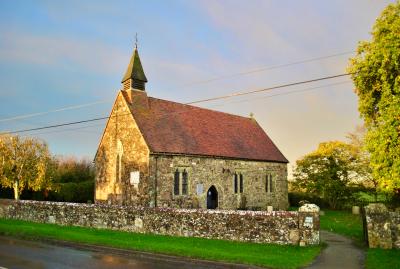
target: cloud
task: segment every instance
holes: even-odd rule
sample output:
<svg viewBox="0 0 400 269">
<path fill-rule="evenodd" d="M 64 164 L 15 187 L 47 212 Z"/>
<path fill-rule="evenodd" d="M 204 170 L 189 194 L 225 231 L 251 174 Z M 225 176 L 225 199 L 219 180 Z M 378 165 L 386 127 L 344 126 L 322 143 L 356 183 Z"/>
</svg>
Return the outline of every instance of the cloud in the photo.
<svg viewBox="0 0 400 269">
<path fill-rule="evenodd" d="M 89 40 L 81 40 L 65 37 L 38 35 L 34 35 L 24 31 L 16 31 L 12 32 L 2 32 L 2 40 L 0 44 L 0 61 L 5 61 L 16 62 L 25 64 L 42 65 L 54 67 L 75 68 L 79 68 L 97 73 L 106 74 L 112 74 L 117 72 L 121 73 L 121 66 L 125 66 L 127 62 L 126 55 L 112 46 L 107 45 L 102 42 L 97 42 Z"/>
</svg>

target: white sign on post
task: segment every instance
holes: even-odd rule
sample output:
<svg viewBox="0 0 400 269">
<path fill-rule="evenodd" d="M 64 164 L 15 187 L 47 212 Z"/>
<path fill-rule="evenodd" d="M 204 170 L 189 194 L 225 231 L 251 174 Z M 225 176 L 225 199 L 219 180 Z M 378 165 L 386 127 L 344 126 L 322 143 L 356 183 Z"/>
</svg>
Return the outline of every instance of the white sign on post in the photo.
<svg viewBox="0 0 400 269">
<path fill-rule="evenodd" d="M 305 217 L 305 218 L 303 226 L 309 228 L 313 228 L 313 217 L 309 216 Z"/>
</svg>

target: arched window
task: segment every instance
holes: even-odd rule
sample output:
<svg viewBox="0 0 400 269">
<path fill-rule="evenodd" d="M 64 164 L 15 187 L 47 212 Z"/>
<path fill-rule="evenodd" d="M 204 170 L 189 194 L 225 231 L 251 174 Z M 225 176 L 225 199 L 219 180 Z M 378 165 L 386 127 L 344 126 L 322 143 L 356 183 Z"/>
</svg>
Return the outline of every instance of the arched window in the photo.
<svg viewBox="0 0 400 269">
<path fill-rule="evenodd" d="M 116 177 L 116 182 L 119 182 L 120 178 L 120 157 L 118 153 L 116 161 L 116 172 L 115 179 Z"/>
<path fill-rule="evenodd" d="M 182 174 L 182 195 L 187 195 L 188 193 L 188 174 L 186 170 L 185 168 Z"/>
<path fill-rule="evenodd" d="M 238 176 L 235 172 L 234 177 L 234 193 L 237 194 L 238 192 Z"/>
<path fill-rule="evenodd" d="M 266 177 L 265 191 L 269 193 L 275 192 L 274 191 L 273 176 L 271 174 L 267 174 Z"/>
<path fill-rule="evenodd" d="M 179 174 L 180 174 L 178 170 L 177 168 L 174 174 L 174 195 L 179 195 L 180 191 L 179 193 Z"/>
<path fill-rule="evenodd" d="M 274 192 L 273 176 L 271 174 L 269 180 L 270 191 L 271 193 Z"/>
<path fill-rule="evenodd" d="M 243 176 L 240 172 L 239 179 L 240 177 L 240 193 L 243 193 L 244 186 L 243 185 Z"/>
<path fill-rule="evenodd" d="M 116 167 L 116 182 L 121 182 L 123 166 L 122 168 L 122 165 L 123 147 L 122 143 L 119 139 L 117 142 L 117 150 Z"/>
</svg>

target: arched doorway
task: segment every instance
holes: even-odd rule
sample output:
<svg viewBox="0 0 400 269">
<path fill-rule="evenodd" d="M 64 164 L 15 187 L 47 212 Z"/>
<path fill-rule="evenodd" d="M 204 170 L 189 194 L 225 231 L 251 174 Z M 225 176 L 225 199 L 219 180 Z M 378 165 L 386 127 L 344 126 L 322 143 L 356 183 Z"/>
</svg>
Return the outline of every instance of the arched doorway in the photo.
<svg viewBox="0 0 400 269">
<path fill-rule="evenodd" d="M 207 194 L 207 209 L 216 209 L 218 206 L 218 193 L 216 188 L 214 187 L 216 186 L 212 186 L 208 189 Z"/>
</svg>

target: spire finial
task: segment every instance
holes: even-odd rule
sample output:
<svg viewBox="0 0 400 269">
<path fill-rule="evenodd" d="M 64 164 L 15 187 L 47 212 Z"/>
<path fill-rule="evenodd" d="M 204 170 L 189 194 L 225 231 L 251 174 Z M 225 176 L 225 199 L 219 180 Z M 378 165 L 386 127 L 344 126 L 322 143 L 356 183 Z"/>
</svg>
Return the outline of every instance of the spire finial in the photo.
<svg viewBox="0 0 400 269">
<path fill-rule="evenodd" d="M 137 50 L 138 42 L 138 35 L 136 32 L 135 37 L 135 47 Z"/>
</svg>

